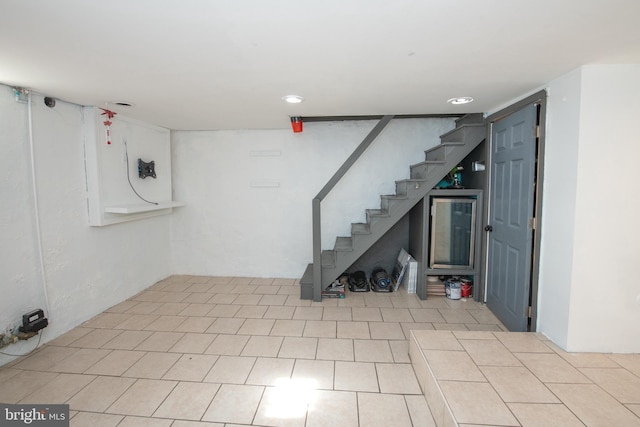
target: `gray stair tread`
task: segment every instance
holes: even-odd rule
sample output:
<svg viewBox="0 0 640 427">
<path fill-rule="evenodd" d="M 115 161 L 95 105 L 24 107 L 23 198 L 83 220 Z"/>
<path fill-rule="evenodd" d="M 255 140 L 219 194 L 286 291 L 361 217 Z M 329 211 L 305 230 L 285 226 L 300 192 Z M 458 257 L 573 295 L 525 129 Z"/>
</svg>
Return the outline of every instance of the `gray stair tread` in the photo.
<svg viewBox="0 0 640 427">
<path fill-rule="evenodd" d="M 335 255 L 334 251 L 330 250 L 326 250 L 328 251 L 322 251 L 321 257 L 322 263 L 322 268 L 327 267 L 331 268 L 335 266 Z"/>
<path fill-rule="evenodd" d="M 352 241 L 351 237 L 337 237 L 336 240 L 334 248 L 335 251 L 352 251 L 353 249 Z"/>
<path fill-rule="evenodd" d="M 369 224 L 365 223 L 352 223 L 351 226 L 351 230 L 352 234 L 369 234 L 371 233 Z"/>
<path fill-rule="evenodd" d="M 389 216 L 389 215 L 388 211 L 380 209 L 367 209 L 366 211 L 369 215 L 376 216 Z"/>
</svg>

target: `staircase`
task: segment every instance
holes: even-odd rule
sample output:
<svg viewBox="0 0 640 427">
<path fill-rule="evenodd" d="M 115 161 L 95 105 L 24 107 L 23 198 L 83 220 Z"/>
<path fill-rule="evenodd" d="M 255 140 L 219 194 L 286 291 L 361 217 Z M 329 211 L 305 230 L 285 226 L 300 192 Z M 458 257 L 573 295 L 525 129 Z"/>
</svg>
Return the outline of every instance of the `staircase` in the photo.
<svg viewBox="0 0 640 427">
<path fill-rule="evenodd" d="M 308 265 L 300 282 L 302 299 L 321 300 L 320 291 L 330 284 L 356 261 L 379 239 L 402 218 L 434 187 L 479 144 L 485 139 L 486 129 L 482 114 L 471 114 L 458 119 L 454 129 L 440 136 L 441 143 L 425 152 L 425 161 L 410 166 L 410 179 L 396 181 L 396 192 L 392 195 L 382 195 L 380 209 L 366 209 L 366 223 L 351 223 L 351 237 L 337 237 L 333 249 L 321 251 L 321 270 L 319 283 L 314 283 L 314 264 Z"/>
</svg>

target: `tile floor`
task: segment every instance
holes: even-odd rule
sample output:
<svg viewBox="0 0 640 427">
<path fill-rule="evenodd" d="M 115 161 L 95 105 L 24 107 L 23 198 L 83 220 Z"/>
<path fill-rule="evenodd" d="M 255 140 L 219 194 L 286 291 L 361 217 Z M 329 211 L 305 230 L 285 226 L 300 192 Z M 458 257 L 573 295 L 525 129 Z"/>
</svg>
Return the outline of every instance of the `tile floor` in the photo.
<svg viewBox="0 0 640 427">
<path fill-rule="evenodd" d="M 636 427 L 640 426 L 640 354 L 567 353 L 540 334 L 532 333 L 441 331 L 411 331 L 410 354 L 414 368 L 437 426 L 503 426 L 544 427 L 551 426 L 574 427 Z"/>
<path fill-rule="evenodd" d="M 429 427 L 435 424 L 411 364 L 408 339 L 412 330 L 503 331 L 502 325 L 486 307 L 469 300 L 452 301 L 439 297 L 422 301 L 406 292 L 353 294 L 342 300 L 330 299 L 319 303 L 299 299 L 299 288 L 295 280 L 188 276 L 172 276 L 110 309 L 27 355 L 0 368 L 0 403 L 69 403 L 71 412 L 71 426 L 118 427 L 294 426 Z"/>
</svg>

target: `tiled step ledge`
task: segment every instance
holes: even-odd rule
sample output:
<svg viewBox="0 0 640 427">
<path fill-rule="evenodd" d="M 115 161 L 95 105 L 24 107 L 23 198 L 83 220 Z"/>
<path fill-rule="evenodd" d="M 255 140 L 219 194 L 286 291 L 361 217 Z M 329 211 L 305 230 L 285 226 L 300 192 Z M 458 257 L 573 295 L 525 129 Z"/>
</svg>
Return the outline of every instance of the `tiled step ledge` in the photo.
<svg viewBox="0 0 640 427">
<path fill-rule="evenodd" d="M 508 426 L 554 425 L 563 426 L 640 426 L 640 354 L 567 353 L 540 334 L 529 333 L 413 330 L 410 337 L 409 352 L 413 367 L 437 427 Z"/>
</svg>

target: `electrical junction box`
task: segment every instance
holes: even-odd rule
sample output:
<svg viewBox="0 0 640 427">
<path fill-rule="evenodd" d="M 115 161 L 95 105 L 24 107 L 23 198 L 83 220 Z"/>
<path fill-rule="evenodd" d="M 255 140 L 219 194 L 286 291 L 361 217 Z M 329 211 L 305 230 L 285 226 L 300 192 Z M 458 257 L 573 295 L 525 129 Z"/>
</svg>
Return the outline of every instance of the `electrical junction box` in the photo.
<svg viewBox="0 0 640 427">
<path fill-rule="evenodd" d="M 19 328 L 20 332 L 28 333 L 31 332 L 36 332 L 48 326 L 48 319 L 44 315 L 43 309 L 38 309 L 23 315 L 23 325 Z"/>
</svg>

